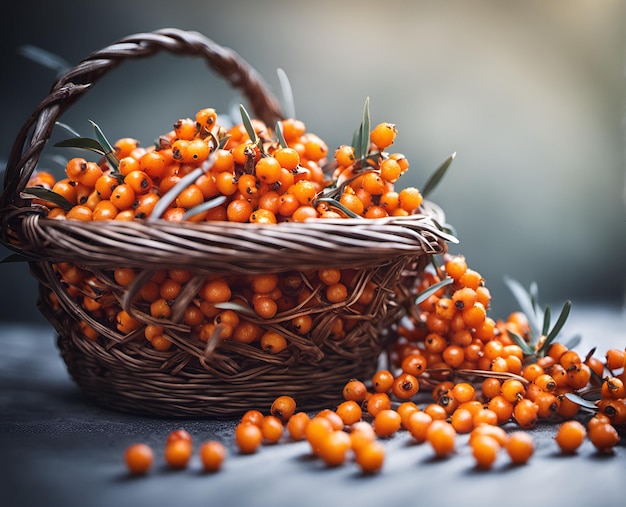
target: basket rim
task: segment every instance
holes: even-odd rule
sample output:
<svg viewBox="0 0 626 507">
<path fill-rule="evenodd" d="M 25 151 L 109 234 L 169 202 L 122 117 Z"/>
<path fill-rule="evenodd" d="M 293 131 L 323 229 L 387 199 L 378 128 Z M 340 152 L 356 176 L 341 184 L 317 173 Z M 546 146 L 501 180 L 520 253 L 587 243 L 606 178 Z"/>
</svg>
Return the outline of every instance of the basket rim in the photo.
<svg viewBox="0 0 626 507">
<path fill-rule="evenodd" d="M 72 262 L 85 266 L 100 268 L 123 266 L 144 269 L 161 269 L 165 266 L 194 266 L 194 271 L 242 273 L 312 268 L 330 264 L 346 267 L 361 267 L 387 262 L 399 256 L 414 256 L 438 254 L 445 251 L 447 243 L 457 243 L 456 238 L 445 231 L 442 225 L 444 214 L 439 206 L 425 201 L 423 213 L 400 217 L 388 217 L 376 219 L 318 219 L 305 222 L 285 222 L 267 225 L 248 223 L 220 222 L 170 222 L 165 220 L 145 221 L 114 221 L 89 222 L 47 219 L 33 212 L 21 216 L 20 226 L 26 240 L 20 244 L 11 243 L 9 238 L 5 239 L 9 247 L 32 261 L 57 262 Z"/>
</svg>

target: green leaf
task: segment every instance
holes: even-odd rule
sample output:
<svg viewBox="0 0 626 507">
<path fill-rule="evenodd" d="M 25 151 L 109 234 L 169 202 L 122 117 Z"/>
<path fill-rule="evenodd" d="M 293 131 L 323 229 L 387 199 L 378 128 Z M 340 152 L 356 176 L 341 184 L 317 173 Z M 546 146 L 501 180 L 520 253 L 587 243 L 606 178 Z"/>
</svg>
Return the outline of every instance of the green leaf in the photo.
<svg viewBox="0 0 626 507">
<path fill-rule="evenodd" d="M 29 260 L 26 256 L 16 253 L 14 253 L 9 255 L 1 260 L 0 259 L 0 263 L 4 263 L 23 262 L 28 262 Z"/>
<path fill-rule="evenodd" d="M 550 321 L 551 318 L 550 313 L 550 308 L 546 306 L 544 313 L 542 331 L 542 335 L 547 335 L 549 331 L 551 322 Z"/>
<path fill-rule="evenodd" d="M 534 355 L 535 351 L 531 345 L 519 335 L 511 330 L 507 330 L 508 334 L 511 338 L 522 350 L 525 356 L 529 356 Z"/>
<path fill-rule="evenodd" d="M 362 217 L 346 207 L 341 203 L 335 199 L 328 197 L 322 197 L 315 200 L 318 202 L 327 202 L 333 207 L 338 209 L 344 213 L 350 218 L 357 218 L 362 219 Z"/>
<path fill-rule="evenodd" d="M 363 119 L 361 127 L 361 145 L 360 143 L 361 157 L 359 158 L 364 158 L 368 155 L 370 140 L 370 118 L 369 101 L 369 97 L 367 97 L 365 103 L 363 113 Z"/>
<path fill-rule="evenodd" d="M 425 198 L 429 196 L 443 178 L 449 167 L 456 156 L 456 152 L 452 153 L 440 166 L 429 178 L 422 188 L 421 193 Z"/>
<path fill-rule="evenodd" d="M 54 147 L 60 147 L 82 149 L 94 152 L 102 156 L 105 156 L 106 151 L 104 147 L 96 140 L 91 138 L 79 137 L 71 138 L 60 141 L 54 144 Z"/>
<path fill-rule="evenodd" d="M 52 203 L 66 211 L 69 211 L 74 205 L 61 195 L 46 188 L 34 186 L 32 187 L 28 187 L 19 195 L 25 199 L 41 199 Z"/>
<path fill-rule="evenodd" d="M 96 123 L 89 119 L 89 121 L 94 129 L 97 139 L 105 150 L 104 154 L 107 160 L 111 166 L 113 170 L 117 171 L 119 166 L 119 161 L 117 157 L 116 153 L 113 147 L 108 140 L 100 128 Z"/>
<path fill-rule="evenodd" d="M 183 216 L 183 219 L 186 220 L 200 213 L 214 208 L 224 203 L 227 199 L 227 196 L 222 195 L 198 205 L 186 211 Z"/>
<path fill-rule="evenodd" d="M 283 102 L 284 110 L 286 118 L 296 118 L 294 97 L 291 85 L 288 78 L 286 72 L 282 68 L 278 68 L 277 73 L 279 80 Z"/>
<path fill-rule="evenodd" d="M 247 133 L 253 143 L 258 143 L 258 138 L 255 130 L 252 124 L 251 118 L 243 104 L 240 104 L 240 111 L 242 122 Z"/>
<path fill-rule="evenodd" d="M 571 301 L 566 301 L 556 322 L 554 326 L 551 331 L 547 334 L 546 339 L 540 350 L 541 353 L 545 353 L 548 349 L 552 341 L 556 338 L 558 334 L 561 330 L 567 319 L 571 308 Z"/>
<path fill-rule="evenodd" d="M 80 134 L 67 124 L 57 121 L 54 124 L 62 128 L 68 132 L 73 136 L 77 137 L 81 137 Z"/>
<path fill-rule="evenodd" d="M 535 312 L 535 307 L 532 299 L 529 293 L 518 281 L 506 276 L 505 275 L 504 281 L 507 286 L 520 307 L 520 309 L 528 318 L 531 329 L 534 336 L 538 336 L 541 332 L 540 326 L 538 324 Z"/>
<path fill-rule="evenodd" d="M 433 294 L 443 287 L 451 284 L 455 281 L 450 277 L 448 277 L 432 285 L 417 295 L 415 301 L 415 305 L 418 305 L 424 301 Z"/>
<path fill-rule="evenodd" d="M 277 139 L 281 148 L 286 148 L 289 146 L 288 145 L 284 137 L 282 121 L 278 120 L 276 124 L 275 130 Z"/>
<path fill-rule="evenodd" d="M 593 401 L 588 400 L 572 392 L 568 392 L 564 394 L 565 397 L 574 403 L 578 404 L 582 408 L 587 409 L 591 411 L 596 412 L 598 408 Z"/>
<path fill-rule="evenodd" d="M 226 302 L 216 303 L 214 306 L 215 308 L 223 310 L 232 310 L 248 316 L 256 316 L 254 310 L 247 306 L 238 303 L 234 303 L 229 301 L 230 302 Z"/>
<path fill-rule="evenodd" d="M 56 72 L 56 75 L 59 76 L 68 71 L 72 66 L 64 59 L 58 55 L 33 45 L 24 45 L 19 47 L 19 53 L 23 56 L 35 62 Z"/>
<path fill-rule="evenodd" d="M 579 345 L 582 339 L 582 337 L 580 334 L 576 334 L 567 340 L 564 344 L 568 349 L 572 349 Z"/>
</svg>

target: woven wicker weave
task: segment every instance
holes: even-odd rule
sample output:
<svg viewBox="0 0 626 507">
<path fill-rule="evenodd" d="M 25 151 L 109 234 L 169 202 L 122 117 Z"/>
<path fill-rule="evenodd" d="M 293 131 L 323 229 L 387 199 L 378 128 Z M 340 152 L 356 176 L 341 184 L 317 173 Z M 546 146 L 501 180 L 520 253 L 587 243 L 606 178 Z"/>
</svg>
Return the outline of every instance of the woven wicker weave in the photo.
<svg viewBox="0 0 626 507">
<path fill-rule="evenodd" d="M 314 409 L 338 400 L 347 378 L 368 378 L 377 366 L 377 359 L 393 338 L 393 328 L 410 303 L 412 283 L 434 255 L 443 252 L 450 237 L 440 230 L 444 213 L 434 204 L 424 203 L 422 214 L 399 218 L 322 220 L 310 223 L 285 223 L 269 226 L 225 222 L 175 223 L 159 220 L 142 222 L 51 220 L 21 195 L 58 118 L 102 76 L 125 60 L 150 56 L 163 50 L 204 58 L 212 69 L 245 95 L 257 117 L 271 125 L 282 116 L 276 101 L 256 72 L 235 53 L 197 33 L 169 29 L 129 36 L 100 51 L 95 52 L 59 79 L 19 132 L 8 161 L 0 209 L 3 244 L 28 258 L 31 271 L 40 284 L 39 308 L 58 331 L 58 345 L 72 377 L 87 395 L 106 406 L 125 411 L 172 417 L 233 417 L 252 407 L 266 410 L 277 395 L 290 394 L 296 398 L 300 409 Z M 229 341 L 205 343 L 190 336 L 190 328 L 181 322 L 181 310 L 192 301 L 206 276 L 217 273 L 230 277 L 269 272 L 296 272 L 308 285 L 307 271 L 324 267 L 351 269 L 355 273 L 351 295 L 346 302 L 331 304 L 318 297 L 319 287 L 311 286 L 314 302 L 278 314 L 272 320 L 255 320 L 266 329 L 276 329 L 288 338 L 289 346 L 280 354 L 268 354 L 256 345 Z M 155 351 L 141 335 L 142 329 L 124 336 L 110 323 L 92 317 L 59 279 L 53 265 L 63 262 L 77 264 L 92 274 L 110 298 L 147 325 L 155 320 L 133 297 L 141 280 L 145 281 L 158 269 L 185 268 L 194 274 L 174 304 L 171 318 L 161 323 L 176 346 L 165 352 Z M 119 266 L 136 268 L 138 282 L 130 287 L 119 287 L 111 273 Z M 301 336 L 288 326 L 292 318 L 300 314 L 311 314 L 314 324 L 310 333 Z M 354 323 L 341 339 L 330 339 L 331 322 L 339 315 Z M 376 295 L 365 309 L 356 304 L 367 283 L 377 285 Z M 98 341 L 86 340 L 81 331 L 81 320 L 100 333 Z"/>
</svg>

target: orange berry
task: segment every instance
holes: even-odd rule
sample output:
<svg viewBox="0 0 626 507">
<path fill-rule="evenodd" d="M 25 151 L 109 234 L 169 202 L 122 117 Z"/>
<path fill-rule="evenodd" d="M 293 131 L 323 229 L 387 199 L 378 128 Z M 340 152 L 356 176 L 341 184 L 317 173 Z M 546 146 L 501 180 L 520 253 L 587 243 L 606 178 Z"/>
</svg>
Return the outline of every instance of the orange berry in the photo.
<svg viewBox="0 0 626 507">
<path fill-rule="evenodd" d="M 578 449 L 585 439 L 587 435 L 587 432 L 583 424 L 575 420 L 569 420 L 561 424 L 554 439 L 563 453 L 568 454 L 572 454 Z"/>
<path fill-rule="evenodd" d="M 154 453 L 151 447 L 142 443 L 136 443 L 128 447 L 125 452 L 125 460 L 127 468 L 132 475 L 142 475 L 148 472 L 152 465 L 154 460 Z"/>
<path fill-rule="evenodd" d="M 447 456 L 455 449 L 456 437 L 457 434 L 453 426 L 445 420 L 433 420 L 426 433 L 426 439 L 430 444 L 438 458 L 442 458 Z"/>
<path fill-rule="evenodd" d="M 220 442 L 211 440 L 203 443 L 202 444 L 199 449 L 199 454 L 202 464 L 204 472 L 217 472 L 221 467 L 226 455 L 226 447 Z"/>
<path fill-rule="evenodd" d="M 375 144 L 380 150 L 382 150 L 390 146 L 395 140 L 397 133 L 397 129 L 395 125 L 390 123 L 385 122 L 379 124 L 372 129 L 370 133 L 370 138 L 371 142 Z"/>
<path fill-rule="evenodd" d="M 235 442 L 239 450 L 243 454 L 250 454 L 255 452 L 262 443 L 263 436 L 261 428 L 254 424 L 244 422 L 240 422 L 235 429 Z"/>
</svg>

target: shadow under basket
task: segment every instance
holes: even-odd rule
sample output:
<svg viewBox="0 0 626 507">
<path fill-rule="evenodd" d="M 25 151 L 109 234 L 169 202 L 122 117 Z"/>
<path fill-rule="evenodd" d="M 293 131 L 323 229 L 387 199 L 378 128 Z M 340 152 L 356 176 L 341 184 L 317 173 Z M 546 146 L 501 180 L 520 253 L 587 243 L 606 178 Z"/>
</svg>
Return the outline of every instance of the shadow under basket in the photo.
<svg viewBox="0 0 626 507">
<path fill-rule="evenodd" d="M 58 347 L 72 377 L 88 397 L 107 407 L 131 413 L 165 417 L 197 417 L 234 418 L 255 407 L 266 412 L 277 395 L 292 395 L 300 410 L 314 410 L 341 401 L 343 385 L 351 378 L 369 379 L 378 366 L 379 357 L 395 339 L 395 327 L 415 299 L 415 282 L 433 256 L 444 252 L 450 237 L 439 226 L 446 222 L 442 209 L 425 201 L 416 215 L 375 219 L 327 219 L 304 223 L 288 222 L 271 225 L 222 222 L 114 221 L 88 222 L 50 219 L 21 195 L 59 115 L 104 74 L 124 59 L 147 56 L 162 50 L 202 57 L 247 97 L 255 113 L 267 123 L 280 117 L 275 101 L 253 69 L 234 54 L 197 33 L 168 29 L 128 37 L 90 56 L 56 82 L 51 92 L 19 132 L 8 162 L 0 208 L 3 243 L 28 258 L 31 272 L 39 283 L 38 307 L 58 332 Z M 213 308 L 217 312 L 231 311 L 252 330 L 243 339 L 222 338 L 225 323 L 215 323 L 209 336 L 184 320 L 187 308 L 204 310 L 202 293 L 207 283 L 218 277 L 226 281 L 232 297 Z M 188 273 L 176 298 L 168 302 L 172 315 L 157 319 L 151 314 L 149 302 L 137 296 L 147 283 L 174 269 Z M 251 278 L 266 273 L 275 273 L 281 292 L 292 304 L 280 306 L 272 318 L 261 318 L 252 310 Z M 319 274 L 325 268 L 337 268 L 348 291 L 346 299 L 331 303 Z M 147 326 L 159 327 L 172 346 L 158 350 L 146 338 Z M 285 338 L 285 348 L 278 350 L 262 346 L 257 334 L 270 332 Z M 116 281 L 115 270 L 121 267 L 133 270 L 133 280 L 127 284 Z M 132 329 L 120 325 L 121 313 L 133 323 Z"/>
</svg>

